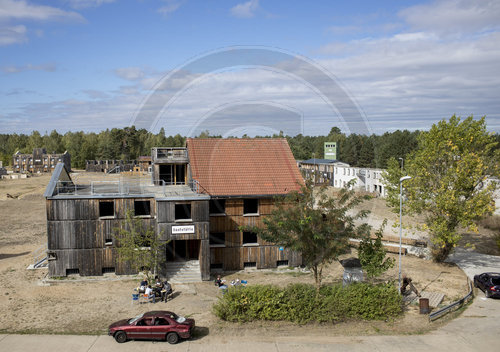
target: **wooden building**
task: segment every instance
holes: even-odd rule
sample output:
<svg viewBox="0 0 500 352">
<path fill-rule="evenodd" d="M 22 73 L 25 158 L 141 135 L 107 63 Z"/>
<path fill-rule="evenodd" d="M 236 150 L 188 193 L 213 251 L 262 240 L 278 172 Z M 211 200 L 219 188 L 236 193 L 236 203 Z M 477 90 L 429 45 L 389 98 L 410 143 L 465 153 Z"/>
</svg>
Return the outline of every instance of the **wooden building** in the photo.
<svg viewBox="0 0 500 352">
<path fill-rule="evenodd" d="M 126 213 L 130 210 L 147 226 L 152 226 L 165 244 L 165 266 L 159 270 L 163 274 L 169 272 L 169 267 L 179 262 L 194 261 L 199 268 L 201 280 L 209 280 L 211 272 L 219 270 L 237 270 L 247 268 L 273 268 L 281 265 L 294 266 L 302 264 L 301 255 L 264 241 L 254 233 L 239 230 L 241 225 L 261 225 L 263 218 L 273 210 L 273 198 L 298 189 L 303 181 L 289 147 L 285 139 L 187 139 L 186 148 L 152 148 L 152 179 L 109 182 L 100 184 L 82 185 L 74 184 L 62 163 L 57 166 L 45 194 L 47 205 L 47 223 L 50 276 L 65 276 L 69 274 L 100 275 L 104 273 L 128 274 L 133 272 L 126 264 L 117 261 L 115 234 L 117 228 L 125 226 Z"/>
<path fill-rule="evenodd" d="M 53 154 L 48 154 L 44 148 L 35 148 L 32 154 L 23 154 L 18 150 L 13 156 L 13 166 L 12 168 L 14 172 L 23 173 L 49 173 L 53 171 L 58 163 L 62 163 L 66 165 L 67 170 L 71 170 L 71 159 L 70 154 L 66 151 L 61 154 L 51 153 Z"/>
</svg>

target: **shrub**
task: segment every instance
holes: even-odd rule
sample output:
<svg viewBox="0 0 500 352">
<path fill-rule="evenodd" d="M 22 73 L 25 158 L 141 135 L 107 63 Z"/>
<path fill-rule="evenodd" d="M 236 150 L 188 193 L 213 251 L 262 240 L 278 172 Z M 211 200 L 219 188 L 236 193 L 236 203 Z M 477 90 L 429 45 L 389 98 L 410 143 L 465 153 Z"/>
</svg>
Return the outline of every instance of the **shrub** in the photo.
<svg viewBox="0 0 500 352">
<path fill-rule="evenodd" d="M 295 284 L 282 288 L 270 285 L 261 286 L 237 287 L 228 289 L 227 293 L 214 305 L 213 310 L 216 315 L 223 320 L 243 322 L 259 320 L 289 321 L 301 324 L 309 322 L 336 322 L 348 319 L 369 320 L 381 320 L 396 316 L 401 313 L 401 299 L 396 288 L 392 285 L 386 284 L 372 285 L 365 283 L 356 283 L 344 288 L 340 285 L 322 286 L 318 294 L 314 286 L 305 284 Z"/>
</svg>

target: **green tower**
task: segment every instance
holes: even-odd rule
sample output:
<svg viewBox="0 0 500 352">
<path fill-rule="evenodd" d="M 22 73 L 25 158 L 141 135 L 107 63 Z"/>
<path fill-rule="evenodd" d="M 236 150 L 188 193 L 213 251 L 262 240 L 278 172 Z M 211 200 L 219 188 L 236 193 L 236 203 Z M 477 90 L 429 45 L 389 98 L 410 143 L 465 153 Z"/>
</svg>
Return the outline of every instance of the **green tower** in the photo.
<svg viewBox="0 0 500 352">
<path fill-rule="evenodd" d="M 324 145 L 324 159 L 331 160 L 336 160 L 337 158 L 337 147 L 336 142 L 325 142 Z"/>
</svg>

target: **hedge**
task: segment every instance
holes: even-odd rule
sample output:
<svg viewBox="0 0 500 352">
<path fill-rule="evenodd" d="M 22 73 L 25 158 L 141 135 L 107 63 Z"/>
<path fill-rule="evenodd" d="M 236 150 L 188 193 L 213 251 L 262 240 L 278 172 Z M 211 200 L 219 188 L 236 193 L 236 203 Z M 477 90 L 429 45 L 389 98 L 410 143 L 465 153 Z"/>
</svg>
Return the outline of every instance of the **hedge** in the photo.
<svg viewBox="0 0 500 352">
<path fill-rule="evenodd" d="M 323 286 L 317 295 L 315 286 L 306 284 L 294 284 L 283 288 L 271 285 L 259 285 L 243 287 L 230 287 L 213 307 L 214 314 L 223 320 L 235 322 L 245 322 L 258 320 L 289 321 L 302 324 L 309 322 L 337 322 L 349 319 L 366 320 L 382 320 L 400 315 L 402 311 L 402 302 L 397 290 L 393 285 L 387 284 L 372 285 L 367 283 L 354 283 L 344 288 L 340 285 Z"/>
</svg>

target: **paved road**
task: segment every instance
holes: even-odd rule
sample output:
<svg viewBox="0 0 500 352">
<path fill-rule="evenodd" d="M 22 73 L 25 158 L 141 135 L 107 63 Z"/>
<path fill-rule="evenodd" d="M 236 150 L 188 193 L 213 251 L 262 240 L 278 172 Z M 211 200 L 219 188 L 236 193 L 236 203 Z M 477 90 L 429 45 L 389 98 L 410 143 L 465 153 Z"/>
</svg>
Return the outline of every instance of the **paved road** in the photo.
<svg viewBox="0 0 500 352">
<path fill-rule="evenodd" d="M 0 351 L 11 352 L 26 351 L 49 352 L 61 351 L 76 352 L 110 352 L 117 351 L 146 352 L 150 351 L 229 352 L 255 352 L 274 351 L 278 352 L 329 351 L 428 351 L 491 351 L 498 350 L 500 331 L 500 299 L 486 299 L 480 292 L 469 308 L 458 318 L 434 332 L 424 335 L 398 336 L 368 336 L 350 337 L 326 336 L 312 340 L 309 336 L 298 336 L 283 338 L 277 337 L 268 341 L 249 341 L 236 338 L 232 341 L 223 343 L 208 336 L 197 340 L 185 341 L 175 345 L 159 342 L 132 341 L 119 345 L 109 336 L 34 335 L 0 335 Z M 482 255 L 469 251 L 459 250 L 449 260 L 455 262 L 472 278 L 474 274 L 486 271 L 500 271 L 500 257 Z"/>
</svg>

